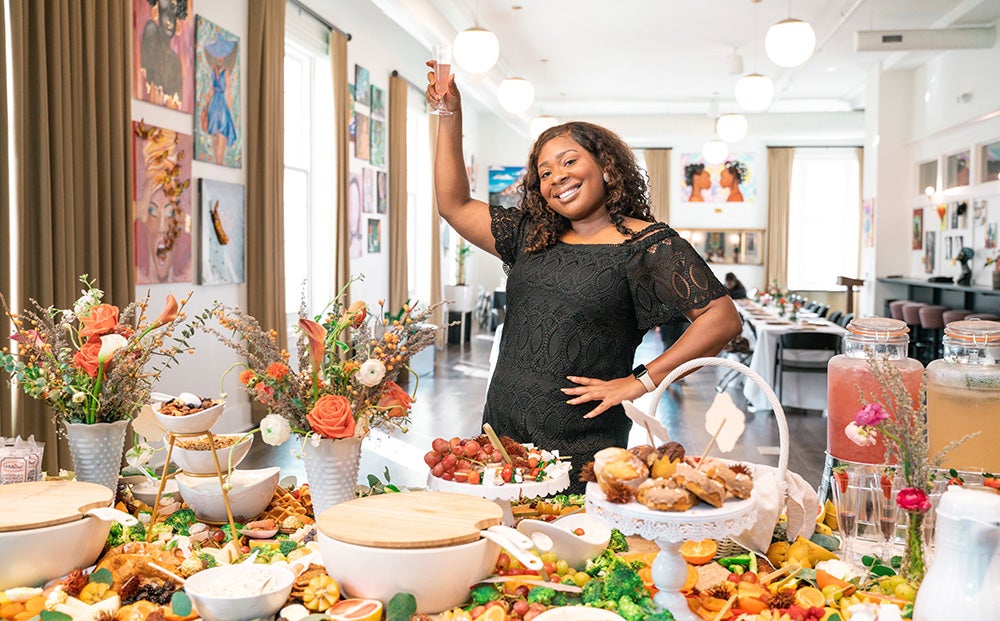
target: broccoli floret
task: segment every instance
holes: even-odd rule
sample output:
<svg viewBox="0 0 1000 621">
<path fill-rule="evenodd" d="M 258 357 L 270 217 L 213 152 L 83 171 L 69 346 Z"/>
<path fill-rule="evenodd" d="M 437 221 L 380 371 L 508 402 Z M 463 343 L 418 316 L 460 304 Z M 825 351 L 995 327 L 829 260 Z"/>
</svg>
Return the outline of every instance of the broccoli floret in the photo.
<svg viewBox="0 0 1000 621">
<path fill-rule="evenodd" d="M 491 601 L 498 600 L 503 596 L 502 587 L 491 583 L 479 583 L 471 589 L 471 606 L 483 605 Z"/>
<path fill-rule="evenodd" d="M 647 615 L 646 611 L 628 596 L 623 596 L 618 601 L 618 605 L 617 610 L 619 615 L 623 617 L 627 621 L 644 621 Z"/>
<path fill-rule="evenodd" d="M 233 538 L 233 534 L 229 524 L 228 523 L 221 526 L 220 529 L 224 534 L 224 538 L 223 542 L 230 542 Z M 243 525 L 239 523 L 235 523 L 237 534 L 243 527 Z"/>
<path fill-rule="evenodd" d="M 618 602 L 622 597 L 629 597 L 633 602 L 649 596 L 642 579 L 636 571 L 629 567 L 614 567 L 604 577 L 604 587 L 603 594 L 605 599 Z"/>
<path fill-rule="evenodd" d="M 537 586 L 530 590 L 527 596 L 527 603 L 540 603 L 546 605 L 550 605 L 556 592 L 553 588 L 545 586 Z"/>
<path fill-rule="evenodd" d="M 291 552 L 298 548 L 298 543 L 290 539 L 282 539 L 279 544 L 278 549 L 281 554 L 287 556 Z"/>
<path fill-rule="evenodd" d="M 150 527 L 150 534 L 154 540 L 158 539 L 163 532 L 172 537 L 174 533 L 172 526 L 165 522 L 157 522 Z"/>
<path fill-rule="evenodd" d="M 603 593 L 604 589 L 604 581 L 600 578 L 593 578 L 586 583 L 583 587 L 581 595 L 581 600 L 585 605 L 600 606 L 604 599 Z"/>
<path fill-rule="evenodd" d="M 145 541 L 146 533 L 146 529 L 142 522 L 137 522 L 134 526 L 124 527 L 119 522 L 113 522 L 106 543 L 106 547 L 114 547 L 128 542 Z"/>
<path fill-rule="evenodd" d="M 562 591 L 556 591 L 551 601 L 551 605 L 561 607 L 580 603 L 579 598 Z"/>
<path fill-rule="evenodd" d="M 205 569 L 218 566 L 217 558 L 212 555 L 207 553 L 200 553 L 196 556 L 203 562 Z"/>
<path fill-rule="evenodd" d="M 622 532 L 617 529 L 612 529 L 609 544 L 608 546 L 611 551 L 617 553 L 629 551 L 629 545 L 626 538 Z"/>
<path fill-rule="evenodd" d="M 616 555 L 609 549 L 605 549 L 601 555 L 587 561 L 584 571 L 593 578 L 603 574 L 618 563 Z"/>
<path fill-rule="evenodd" d="M 197 521 L 194 511 L 188 507 L 177 511 L 166 518 L 165 523 L 171 526 L 175 534 L 187 536 L 189 533 L 189 527 Z"/>
</svg>

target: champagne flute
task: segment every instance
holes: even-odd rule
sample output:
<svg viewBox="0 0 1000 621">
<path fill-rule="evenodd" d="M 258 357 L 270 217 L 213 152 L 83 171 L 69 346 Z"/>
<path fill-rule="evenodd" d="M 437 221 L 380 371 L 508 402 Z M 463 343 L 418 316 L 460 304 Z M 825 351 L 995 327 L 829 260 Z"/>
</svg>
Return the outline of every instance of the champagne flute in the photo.
<svg viewBox="0 0 1000 621">
<path fill-rule="evenodd" d="M 896 502 L 896 497 L 903 484 L 902 476 L 896 473 L 893 467 L 879 468 L 871 479 L 874 504 L 874 518 L 880 550 L 879 556 L 887 560 L 891 559 L 897 530 L 898 514 L 899 507 Z"/>
<path fill-rule="evenodd" d="M 449 85 L 452 60 L 452 50 L 450 45 L 444 44 L 435 44 L 433 47 L 433 55 L 435 63 L 435 91 L 439 98 L 438 102 L 434 108 L 429 113 L 441 116 L 450 116 L 454 113 L 446 108 L 444 99 L 449 89 Z"/>
<path fill-rule="evenodd" d="M 862 493 L 865 488 L 864 481 L 864 473 L 850 470 L 840 470 L 834 472 L 833 481 L 833 499 L 837 514 L 837 520 L 842 542 L 841 560 L 853 564 L 853 549 L 858 527 L 858 513 L 860 509 Z"/>
</svg>

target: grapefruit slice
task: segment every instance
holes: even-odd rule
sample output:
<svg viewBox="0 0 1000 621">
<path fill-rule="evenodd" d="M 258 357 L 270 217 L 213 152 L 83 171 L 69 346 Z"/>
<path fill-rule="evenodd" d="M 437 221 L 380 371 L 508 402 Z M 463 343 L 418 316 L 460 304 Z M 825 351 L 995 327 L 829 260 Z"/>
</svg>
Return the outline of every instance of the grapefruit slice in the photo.
<svg viewBox="0 0 1000 621">
<path fill-rule="evenodd" d="M 332 607 L 327 610 L 325 614 L 337 621 L 379 621 L 382 616 L 383 606 L 380 600 L 356 598 L 348 598 L 335 603 Z"/>
<path fill-rule="evenodd" d="M 715 556 L 717 552 L 717 545 L 715 541 L 711 539 L 705 539 L 698 541 L 690 540 L 685 541 L 680 547 L 680 552 L 685 561 L 693 565 L 702 565 L 711 561 Z"/>
</svg>

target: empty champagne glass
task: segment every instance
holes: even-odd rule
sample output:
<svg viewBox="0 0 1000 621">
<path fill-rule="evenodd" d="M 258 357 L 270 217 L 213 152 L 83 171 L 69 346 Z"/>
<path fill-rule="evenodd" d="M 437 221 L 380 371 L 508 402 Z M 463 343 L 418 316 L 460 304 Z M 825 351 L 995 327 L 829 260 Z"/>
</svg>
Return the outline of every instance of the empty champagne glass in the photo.
<svg viewBox="0 0 1000 621">
<path fill-rule="evenodd" d="M 902 476 L 896 473 L 894 468 L 890 467 L 877 469 L 875 474 L 870 480 L 872 487 L 872 494 L 874 501 L 874 510 L 873 521 L 876 527 L 880 557 L 887 560 L 893 556 L 894 545 L 897 529 L 899 507 L 896 502 L 896 497 L 903 484 Z"/>
<path fill-rule="evenodd" d="M 444 44 L 435 44 L 433 47 L 433 53 L 435 64 L 435 91 L 439 98 L 437 103 L 430 113 L 442 116 L 450 116 L 454 113 L 446 108 L 444 98 L 449 89 L 452 59 L 452 50 L 450 45 Z"/>
<path fill-rule="evenodd" d="M 865 481 L 871 477 L 866 473 L 849 470 L 839 470 L 834 472 L 833 481 L 833 499 L 837 514 L 838 525 L 842 539 L 841 560 L 853 564 L 853 549 L 858 527 L 858 514 L 861 507 L 862 494 L 869 489 Z"/>
</svg>

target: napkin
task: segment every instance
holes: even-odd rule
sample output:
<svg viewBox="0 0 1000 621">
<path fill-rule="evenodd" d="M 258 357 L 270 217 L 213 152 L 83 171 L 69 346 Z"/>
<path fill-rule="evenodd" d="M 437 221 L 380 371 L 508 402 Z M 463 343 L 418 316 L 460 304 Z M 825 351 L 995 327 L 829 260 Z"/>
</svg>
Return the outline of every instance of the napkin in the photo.
<svg viewBox="0 0 1000 621">
<path fill-rule="evenodd" d="M 800 535 L 807 539 L 813 534 L 820 505 L 818 495 L 811 485 L 796 473 L 787 470 L 783 481 L 778 475 L 778 469 L 772 466 L 752 464 L 751 468 L 754 481 L 754 492 L 757 498 L 754 509 L 755 519 L 751 527 L 741 534 L 731 537 L 735 542 L 750 550 L 765 554 L 771 542 L 774 529 L 783 511 L 787 516 L 787 541 L 793 541 Z"/>
</svg>

